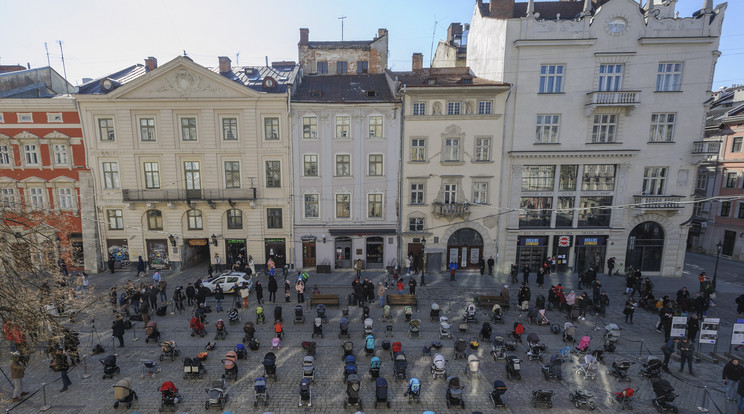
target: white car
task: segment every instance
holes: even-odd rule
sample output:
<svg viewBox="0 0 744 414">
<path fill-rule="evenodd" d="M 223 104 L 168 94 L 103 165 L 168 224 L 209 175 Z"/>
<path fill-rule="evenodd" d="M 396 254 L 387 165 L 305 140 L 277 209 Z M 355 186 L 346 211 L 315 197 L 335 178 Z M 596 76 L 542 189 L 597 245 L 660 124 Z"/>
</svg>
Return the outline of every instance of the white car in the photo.
<svg viewBox="0 0 744 414">
<path fill-rule="evenodd" d="M 202 282 L 203 287 L 209 289 L 209 293 L 213 294 L 216 287 L 219 284 L 225 294 L 234 293 L 234 290 L 236 283 L 243 288 L 247 287 L 250 291 L 252 287 L 253 283 L 250 277 L 246 273 L 229 271 L 217 276 Z"/>
</svg>

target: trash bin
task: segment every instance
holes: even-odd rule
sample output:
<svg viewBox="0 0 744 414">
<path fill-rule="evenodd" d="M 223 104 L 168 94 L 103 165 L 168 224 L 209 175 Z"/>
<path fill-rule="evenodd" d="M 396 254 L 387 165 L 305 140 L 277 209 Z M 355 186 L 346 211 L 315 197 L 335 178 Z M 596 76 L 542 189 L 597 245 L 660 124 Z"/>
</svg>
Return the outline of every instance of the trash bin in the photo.
<svg viewBox="0 0 744 414">
<path fill-rule="evenodd" d="M 348 302 L 349 306 L 355 306 L 357 305 L 357 301 L 356 297 L 352 292 L 348 297 Z"/>
</svg>

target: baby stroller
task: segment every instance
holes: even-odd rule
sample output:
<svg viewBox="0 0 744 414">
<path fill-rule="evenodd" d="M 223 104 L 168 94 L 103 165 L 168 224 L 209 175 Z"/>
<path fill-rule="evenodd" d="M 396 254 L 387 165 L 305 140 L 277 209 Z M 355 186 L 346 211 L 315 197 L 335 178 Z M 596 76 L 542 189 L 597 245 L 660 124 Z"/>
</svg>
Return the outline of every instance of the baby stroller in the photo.
<svg viewBox="0 0 744 414">
<path fill-rule="evenodd" d="M 145 331 L 146 336 L 145 342 L 147 343 L 150 341 L 157 342 L 160 338 L 160 333 L 157 327 L 157 322 L 153 321 L 149 321 L 146 326 Z"/>
<path fill-rule="evenodd" d="M 626 388 L 619 392 L 613 392 L 613 400 L 621 404 L 621 409 L 624 410 L 626 409 L 631 410 L 633 409 L 631 403 L 632 402 L 635 390 L 632 388 Z"/>
<path fill-rule="evenodd" d="M 324 337 L 323 334 L 322 318 L 317 317 L 315 318 L 314 319 L 313 326 L 313 330 L 312 337 L 314 338 L 316 335 L 321 337 L 322 338 Z"/>
<path fill-rule="evenodd" d="M 564 325 L 563 330 L 563 342 L 567 342 L 574 343 L 575 341 L 576 329 L 574 325 L 570 322 L 566 322 Z"/>
<path fill-rule="evenodd" d="M 450 325 L 446 316 L 440 316 L 439 321 L 440 319 L 439 338 L 439 339 L 446 338 L 452 338 L 450 331 Z"/>
<path fill-rule="evenodd" d="M 454 346 L 454 355 L 455 359 L 464 359 L 466 358 L 466 354 L 465 352 L 467 347 L 467 343 L 464 339 L 459 339 L 455 341 Z"/>
<path fill-rule="evenodd" d="M 266 380 L 264 377 L 259 377 L 254 380 L 254 401 L 253 406 L 257 407 L 260 402 L 265 406 L 268 406 L 269 394 L 267 393 Z"/>
<path fill-rule="evenodd" d="M 357 374 L 357 370 L 356 361 L 354 355 L 349 355 L 345 357 L 344 362 L 344 377 L 345 381 L 348 377 L 348 376 L 353 374 Z"/>
<path fill-rule="evenodd" d="M 616 348 L 616 345 L 619 340 L 620 336 L 620 330 L 617 324 L 612 323 L 605 326 L 604 344 L 603 349 L 608 352 L 614 352 Z"/>
<path fill-rule="evenodd" d="M 665 411 L 671 411 L 674 413 L 678 413 L 678 408 L 672 404 L 678 395 L 679 394 L 674 393 L 674 389 L 668 381 L 663 379 L 659 379 L 653 383 L 653 390 L 656 396 L 652 401 L 653 406 L 660 412 Z"/>
<path fill-rule="evenodd" d="M 546 311 L 545 309 L 542 309 L 538 310 L 538 316 L 536 322 L 539 325 L 550 325 L 550 322 L 546 315 Z"/>
<path fill-rule="evenodd" d="M 476 309 L 474 305 L 473 304 L 469 304 L 466 308 L 465 313 L 463 319 L 466 323 L 477 323 L 476 313 Z"/>
<path fill-rule="evenodd" d="M 369 306 L 365 305 L 364 306 L 362 312 L 362 320 L 363 320 L 369 317 L 370 311 L 370 310 Z"/>
<path fill-rule="evenodd" d="M 342 317 L 339 323 L 339 331 L 338 338 L 341 339 L 342 337 L 346 338 L 350 338 L 349 329 L 349 322 L 348 318 Z"/>
<path fill-rule="evenodd" d="M 419 379 L 414 377 L 409 380 L 408 385 L 406 389 L 405 395 L 407 395 L 409 404 L 413 402 L 420 403 L 421 384 Z"/>
<path fill-rule="evenodd" d="M 171 340 L 162 341 L 159 345 L 162 352 L 159 357 L 159 360 L 162 361 L 166 358 L 170 358 L 171 361 L 173 361 L 181 354 L 177 347 L 175 341 Z"/>
<path fill-rule="evenodd" d="M 506 358 L 506 351 L 507 347 L 502 336 L 494 336 L 492 339 L 492 348 L 491 353 L 495 361 L 501 360 Z"/>
<path fill-rule="evenodd" d="M 159 390 L 161 394 L 161 404 L 158 411 L 164 411 L 169 408 L 171 411 L 175 411 L 175 405 L 180 402 L 182 398 L 177 389 L 174 383 L 170 381 L 166 381 L 160 386 Z"/>
<path fill-rule="evenodd" d="M 512 333 L 511 331 L 511 335 L 514 339 L 514 340 L 521 343 L 522 340 L 521 337 L 525 330 L 523 325 L 522 324 L 518 322 L 514 322 L 513 329 Z"/>
<path fill-rule="evenodd" d="M 580 354 L 589 352 L 589 348 L 591 341 L 591 337 L 587 336 L 582 336 L 578 344 L 576 344 L 573 350 L 574 354 Z"/>
<path fill-rule="evenodd" d="M 313 356 L 305 356 L 303 359 L 303 363 L 302 367 L 303 373 L 303 378 L 307 378 L 313 382 L 315 382 L 314 360 L 315 360 Z"/>
<path fill-rule="evenodd" d="M 294 314 L 295 316 L 294 320 L 294 324 L 304 324 L 305 320 L 303 306 L 299 304 L 295 306 Z"/>
<path fill-rule="evenodd" d="M 412 316 L 413 310 L 411 306 L 406 306 L 404 309 L 404 318 L 406 322 L 410 321 L 412 318 Z"/>
<path fill-rule="evenodd" d="M 222 361 L 224 368 L 224 373 L 222 378 L 227 379 L 237 380 L 238 373 L 237 358 L 237 354 L 233 351 L 226 352 L 225 357 Z"/>
<path fill-rule="evenodd" d="M 357 374 L 350 374 L 346 379 L 346 397 L 344 403 L 344 409 L 346 409 L 350 406 L 358 406 L 360 412 L 362 409 L 362 401 L 360 395 L 360 380 Z"/>
<path fill-rule="evenodd" d="M 627 360 L 617 360 L 612 362 L 610 371 L 615 377 L 618 381 L 625 382 L 630 382 L 631 379 L 628 374 L 629 369 L 633 363 Z"/>
<path fill-rule="evenodd" d="M 274 320 L 277 321 L 282 321 L 282 307 L 280 306 L 275 306 L 274 311 Z"/>
<path fill-rule="evenodd" d="M 205 371 L 205 369 L 200 359 L 198 357 L 194 358 L 184 358 L 183 363 L 183 367 L 184 371 L 183 376 L 184 379 L 193 379 L 202 378 Z"/>
<path fill-rule="evenodd" d="M 507 408 L 507 404 L 503 401 L 501 397 L 508 389 L 508 388 L 504 382 L 500 380 L 495 380 L 493 384 L 493 389 L 489 396 L 493 404 L 494 408 L 501 407 Z"/>
<path fill-rule="evenodd" d="M 373 335 L 367 335 L 365 339 L 365 352 L 367 356 L 373 356 L 375 352 L 375 339 Z"/>
<path fill-rule="evenodd" d="M 381 318 L 381 320 L 386 321 L 392 321 L 392 318 L 390 305 L 385 305 L 383 309 L 383 315 Z"/>
<path fill-rule="evenodd" d="M 156 373 L 160 373 L 160 368 L 158 364 L 151 360 L 142 360 L 143 365 L 140 377 L 143 378 L 146 376 L 154 378 Z"/>
<path fill-rule="evenodd" d="M 263 362 L 264 369 L 265 373 L 264 377 L 273 377 L 275 383 L 278 379 L 276 371 L 276 355 L 270 351 L 269 353 L 265 354 Z"/>
<path fill-rule="evenodd" d="M 392 346 L 390 354 L 392 360 L 394 360 L 396 354 L 402 351 L 402 343 L 397 341 L 392 343 Z"/>
<path fill-rule="evenodd" d="M 370 335 L 373 333 L 373 320 L 370 318 L 365 318 L 363 324 L 364 334 L 365 336 Z"/>
<path fill-rule="evenodd" d="M 469 375 L 474 375 L 479 378 L 479 360 L 477 356 L 474 354 L 472 354 L 468 356 L 467 361 L 467 366 L 465 371 L 466 375 L 471 376 Z"/>
<path fill-rule="evenodd" d="M 499 304 L 495 304 L 492 308 L 491 310 L 492 314 L 492 321 L 495 323 L 504 323 L 503 316 L 503 312 L 502 308 Z"/>
<path fill-rule="evenodd" d="M 283 338 L 283 325 L 282 321 L 276 321 L 274 324 L 275 337 L 280 339 Z"/>
<path fill-rule="evenodd" d="M 538 324 L 539 314 L 536 308 L 532 306 L 529 306 L 527 314 L 528 323 L 533 324 Z"/>
<path fill-rule="evenodd" d="M 563 361 L 561 359 L 558 355 L 551 356 L 549 364 L 543 365 L 542 370 L 544 377 L 546 381 L 550 380 L 551 378 L 555 378 L 562 381 L 562 365 Z"/>
<path fill-rule="evenodd" d="M 131 384 L 132 380 L 129 378 L 125 378 L 118 381 L 114 386 L 113 384 L 115 402 L 113 406 L 115 409 L 118 408 L 121 403 L 125 403 L 128 410 L 130 407 L 131 409 L 132 401 L 138 399 L 137 393 L 131 389 Z"/>
<path fill-rule="evenodd" d="M 259 305 L 256 309 L 256 322 L 257 324 L 261 324 L 265 323 L 265 314 L 264 309 L 263 307 Z"/>
<path fill-rule="evenodd" d="M 251 340 L 255 335 L 255 327 L 253 323 L 254 322 L 246 322 L 243 327 L 244 334 L 243 343 L 245 343 Z"/>
<path fill-rule="evenodd" d="M 300 382 L 300 398 L 298 404 L 299 408 L 306 404 L 308 407 L 312 407 L 312 395 L 310 387 L 311 383 L 310 379 L 303 377 Z"/>
<path fill-rule="evenodd" d="M 430 320 L 431 322 L 435 322 L 440 317 L 440 313 L 441 313 L 439 305 L 436 303 L 432 303 L 430 307 Z"/>
<path fill-rule="evenodd" d="M 117 365 L 117 359 L 116 355 L 109 355 L 104 358 L 99 360 L 103 367 L 103 379 L 113 378 L 114 374 L 119 373 L 121 369 Z"/>
<path fill-rule="evenodd" d="M 342 344 L 343 354 L 342 358 L 344 361 L 346 357 L 350 355 L 353 355 L 353 342 L 351 341 L 346 341 Z"/>
<path fill-rule="evenodd" d="M 316 317 L 317 317 L 321 318 L 324 323 L 327 323 L 326 309 L 326 305 L 322 304 L 318 304 L 316 310 Z"/>
<path fill-rule="evenodd" d="M 409 338 L 420 338 L 420 322 L 422 322 L 418 319 L 414 319 L 409 322 Z"/>
<path fill-rule="evenodd" d="M 545 349 L 544 345 L 540 343 L 540 337 L 535 333 L 530 333 L 527 338 L 528 346 L 529 350 L 527 352 L 530 361 L 533 360 L 538 360 L 542 361 L 542 357 L 541 352 Z"/>
<path fill-rule="evenodd" d="M 203 324 L 198 317 L 195 316 L 190 319 L 190 329 L 192 330 L 191 335 L 193 337 L 197 335 L 201 337 L 205 337 L 206 331 Z"/>
<path fill-rule="evenodd" d="M 238 324 L 241 320 L 239 314 L 239 312 L 237 308 L 233 307 L 229 312 L 228 314 L 229 324 L 232 325 Z"/>
<path fill-rule="evenodd" d="M 393 362 L 393 366 L 394 374 L 395 379 L 400 379 L 405 380 L 407 377 L 407 358 L 403 352 L 398 352 L 395 356 L 395 358 Z"/>
<path fill-rule="evenodd" d="M 583 389 L 578 389 L 573 392 L 569 394 L 569 400 L 574 403 L 575 407 L 578 409 L 586 405 L 592 411 L 596 409 L 596 406 L 594 402 L 594 395 L 588 391 Z"/>
<path fill-rule="evenodd" d="M 481 329 L 480 333 L 480 337 L 485 340 L 487 340 L 491 338 L 492 332 L 492 328 L 489 322 L 484 322 Z"/>
<path fill-rule="evenodd" d="M 242 343 L 236 345 L 235 349 L 238 359 L 247 359 L 247 350 L 243 344 Z"/>
<path fill-rule="evenodd" d="M 544 391 L 540 390 L 534 390 L 532 393 L 531 403 L 533 407 L 537 407 L 539 405 L 544 405 L 548 407 L 548 408 L 552 408 L 552 397 L 554 394 L 553 390 L 548 391 Z"/>
<path fill-rule="evenodd" d="M 459 377 L 455 376 L 449 376 L 447 379 L 446 404 L 448 409 L 449 408 L 454 405 L 460 405 L 464 410 L 465 406 L 463 396 L 463 387 L 460 383 Z"/>
<path fill-rule="evenodd" d="M 371 381 L 379 377 L 381 366 L 381 361 L 379 357 L 376 356 L 371 358 L 369 372 Z"/>
<path fill-rule="evenodd" d="M 640 371 L 641 375 L 650 379 L 659 378 L 661 374 L 661 368 L 663 364 L 661 360 L 653 356 L 649 356 L 646 363 L 644 363 Z"/>
<path fill-rule="evenodd" d="M 505 367 L 508 379 L 512 379 L 521 380 L 520 366 L 521 362 L 516 356 L 512 355 L 507 355 L 505 361 Z"/>
<path fill-rule="evenodd" d="M 199 304 L 199 306 L 195 309 L 194 313 L 194 317 L 198 318 L 200 322 L 205 323 L 207 323 L 207 319 L 206 315 L 207 311 L 204 305 L 205 304 Z"/>
<path fill-rule="evenodd" d="M 478 338 L 474 337 L 470 337 L 468 342 L 471 349 L 477 351 L 477 350 L 479 347 L 479 343 Z"/>
<path fill-rule="evenodd" d="M 373 407 L 377 408 L 379 403 L 385 403 L 388 409 L 392 406 L 388 398 L 388 385 L 386 379 L 381 377 L 376 378 L 375 392 L 375 396 L 376 400 Z"/>
<path fill-rule="evenodd" d="M 591 355 L 584 355 L 584 362 L 579 364 L 576 369 L 576 374 L 583 376 L 583 379 L 596 379 L 597 374 L 598 370 L 598 362 L 596 358 Z"/>
<path fill-rule="evenodd" d="M 431 366 L 430 371 L 432 375 L 432 379 L 443 378 L 443 380 L 446 376 L 446 361 L 443 355 L 439 354 L 435 354 Z"/>
<path fill-rule="evenodd" d="M 308 341 L 303 341 L 303 348 L 306 349 L 308 357 L 309 356 L 315 356 L 316 352 L 317 345 L 316 342 L 312 341 L 306 342 Z"/>
<path fill-rule="evenodd" d="M 226 329 L 225 324 L 223 319 L 218 319 L 216 323 L 216 332 L 214 338 L 216 340 L 221 339 L 225 339 L 228 333 Z"/>
<path fill-rule="evenodd" d="M 208 398 L 205 402 L 205 409 L 208 409 L 212 406 L 219 406 L 222 410 L 228 399 L 228 395 L 226 391 L 226 387 L 224 379 L 214 379 L 212 383 L 211 387 L 206 390 Z"/>
</svg>

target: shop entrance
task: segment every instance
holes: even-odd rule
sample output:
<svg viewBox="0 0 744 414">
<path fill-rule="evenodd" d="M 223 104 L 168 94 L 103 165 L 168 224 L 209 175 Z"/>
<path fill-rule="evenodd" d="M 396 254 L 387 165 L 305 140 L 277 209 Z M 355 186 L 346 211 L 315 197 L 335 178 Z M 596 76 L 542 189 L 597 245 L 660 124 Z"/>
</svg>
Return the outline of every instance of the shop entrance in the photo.
<svg viewBox="0 0 744 414">
<path fill-rule="evenodd" d="M 226 269 L 232 269 L 232 265 L 239 254 L 243 254 L 243 258 L 247 258 L 246 249 L 246 239 L 226 239 L 226 253 L 227 257 L 225 258 L 226 262 Z"/>
<path fill-rule="evenodd" d="M 631 266 L 642 271 L 659 271 L 661 268 L 661 263 L 665 236 L 662 228 L 659 224 L 649 221 L 638 225 L 629 233 L 626 254 L 626 266 Z"/>
<path fill-rule="evenodd" d="M 412 267 L 416 274 L 419 270 L 423 268 L 423 243 L 408 243 L 407 252 L 408 250 L 408 257 L 413 256 Z"/>
<path fill-rule="evenodd" d="M 523 268 L 526 263 L 533 272 L 534 272 L 543 264 L 547 256 L 547 246 L 548 236 L 519 236 L 518 241 L 517 257 L 516 259 L 519 269 Z"/>
<path fill-rule="evenodd" d="M 125 268 L 129 268 L 130 264 L 130 261 L 128 249 L 128 239 L 107 239 L 107 250 L 108 256 L 104 259 L 108 262 L 109 258 L 113 255 L 115 260 L 114 265 L 115 269 Z"/>
<path fill-rule="evenodd" d="M 337 237 L 335 240 L 335 248 L 336 268 L 351 268 L 352 245 L 352 241 L 350 237 Z"/>
<path fill-rule="evenodd" d="M 316 267 L 316 241 L 314 240 L 312 241 L 303 241 L 302 246 L 302 252 L 303 266 L 304 268 L 311 267 Z"/>
<path fill-rule="evenodd" d="M 146 239 L 148 267 L 152 270 L 161 270 L 170 269 L 170 265 L 168 253 L 168 241 L 165 239 Z"/>
<path fill-rule="evenodd" d="M 267 262 L 269 258 L 273 259 L 277 270 L 278 271 L 284 267 L 286 262 L 285 238 L 272 238 L 270 239 L 265 239 L 265 255 Z"/>
<path fill-rule="evenodd" d="M 604 273 L 604 267 L 607 236 L 576 236 L 576 249 L 575 272 L 578 273 L 588 269 L 591 265 L 598 273 Z"/>
<path fill-rule="evenodd" d="M 374 236 L 366 238 L 366 264 L 367 268 L 382 268 L 384 263 L 384 237 Z"/>
<path fill-rule="evenodd" d="M 452 234 L 448 240 L 448 244 L 447 248 L 448 254 L 448 263 L 455 261 L 460 269 L 479 269 L 479 261 L 483 254 L 483 240 L 480 234 L 475 230 L 468 228 L 458 230 Z"/>
</svg>

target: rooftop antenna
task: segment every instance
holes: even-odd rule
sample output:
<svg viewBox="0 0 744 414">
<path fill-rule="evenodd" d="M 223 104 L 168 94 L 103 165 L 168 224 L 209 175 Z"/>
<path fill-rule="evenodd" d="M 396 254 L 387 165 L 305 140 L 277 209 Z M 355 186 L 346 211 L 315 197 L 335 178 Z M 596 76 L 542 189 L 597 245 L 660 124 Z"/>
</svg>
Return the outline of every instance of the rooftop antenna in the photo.
<svg viewBox="0 0 744 414">
<path fill-rule="evenodd" d="M 236 55 L 236 66 L 239 66 L 239 58 L 240 52 L 237 52 Z"/>
<path fill-rule="evenodd" d="M 188 57 L 188 55 L 186 51 L 184 49 L 183 51 L 183 55 L 184 57 Z"/>
<path fill-rule="evenodd" d="M 345 40 L 344 39 L 344 20 L 348 17 L 346 16 L 342 16 L 337 18 L 340 20 L 341 20 L 341 27 L 342 31 L 341 36 L 341 41 Z"/>
<path fill-rule="evenodd" d="M 69 83 L 67 79 L 66 68 L 64 59 L 63 46 L 63 42 L 60 40 L 57 41 L 60 47 L 62 64 L 63 64 L 63 72 L 65 81 L 69 86 Z M 69 90 L 67 90 L 67 93 L 69 93 Z"/>
<path fill-rule="evenodd" d="M 50 58 L 47 42 L 44 42 L 44 45 L 46 53 L 48 64 L 49 67 L 51 67 Z"/>
</svg>

